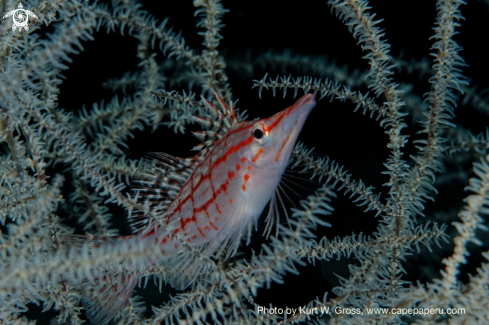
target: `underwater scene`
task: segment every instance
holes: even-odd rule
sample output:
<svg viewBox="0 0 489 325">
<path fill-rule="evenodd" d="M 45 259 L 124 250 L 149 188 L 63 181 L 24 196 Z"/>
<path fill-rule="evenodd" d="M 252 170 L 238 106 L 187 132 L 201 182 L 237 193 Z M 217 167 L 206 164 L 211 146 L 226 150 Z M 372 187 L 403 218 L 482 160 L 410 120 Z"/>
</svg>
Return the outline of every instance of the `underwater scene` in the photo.
<svg viewBox="0 0 489 325">
<path fill-rule="evenodd" d="M 489 1 L 394 1 L 380 0 L 274 1 L 184 0 L 146 1 L 19 1 L 1 0 L 0 41 L 0 324 L 435 324 L 485 324 L 489 322 L 489 238 L 486 218 L 489 211 L 489 67 L 484 40 Z"/>
</svg>

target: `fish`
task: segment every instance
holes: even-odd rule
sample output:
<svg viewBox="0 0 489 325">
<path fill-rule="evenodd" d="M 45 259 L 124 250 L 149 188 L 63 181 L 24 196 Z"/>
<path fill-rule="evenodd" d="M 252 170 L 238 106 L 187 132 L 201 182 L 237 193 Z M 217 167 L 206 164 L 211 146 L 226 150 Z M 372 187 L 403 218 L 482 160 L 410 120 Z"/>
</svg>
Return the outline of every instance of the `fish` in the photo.
<svg viewBox="0 0 489 325">
<path fill-rule="evenodd" d="M 202 143 L 195 147 L 199 152 L 196 156 L 189 158 L 174 157 L 166 153 L 153 153 L 146 158 L 135 173 L 132 182 L 132 190 L 138 201 L 159 212 L 162 224 L 168 227 L 155 224 L 141 211 L 135 211 L 128 215 L 126 222 L 132 232 L 131 236 L 108 237 L 88 235 L 75 235 L 65 238 L 65 244 L 77 246 L 89 246 L 88 250 L 95 250 L 108 245 L 117 245 L 124 241 L 138 243 L 145 241 L 147 245 L 159 245 L 162 252 L 161 261 L 149 261 L 151 265 L 160 264 L 170 265 L 165 281 L 177 289 L 183 289 L 193 283 L 200 270 L 199 261 L 192 258 L 182 243 L 208 257 L 223 255 L 227 259 L 236 253 L 243 235 L 247 233 L 247 245 L 250 241 L 251 231 L 267 204 L 273 197 L 285 170 L 298 136 L 309 114 L 316 103 L 314 94 L 307 94 L 298 99 L 293 105 L 267 118 L 247 121 L 237 117 L 231 100 L 228 104 L 214 91 L 215 101 L 211 102 L 203 97 L 201 101 L 210 117 L 194 116 L 190 117 L 202 126 L 204 130 L 193 133 Z M 106 274 L 95 284 L 87 284 L 82 295 L 88 318 L 95 324 L 104 324 L 111 320 L 124 305 L 140 278 L 139 274 Z"/>
</svg>

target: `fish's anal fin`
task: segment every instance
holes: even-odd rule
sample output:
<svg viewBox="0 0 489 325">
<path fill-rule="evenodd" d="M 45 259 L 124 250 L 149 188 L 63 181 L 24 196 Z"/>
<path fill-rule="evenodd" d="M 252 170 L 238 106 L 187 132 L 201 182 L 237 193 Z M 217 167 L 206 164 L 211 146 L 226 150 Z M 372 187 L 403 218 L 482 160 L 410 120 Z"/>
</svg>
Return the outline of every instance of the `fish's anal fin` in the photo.
<svg viewBox="0 0 489 325">
<path fill-rule="evenodd" d="M 161 151 L 160 153 L 150 153 L 143 161 L 134 175 L 131 186 L 132 193 L 142 205 L 148 202 L 150 208 L 159 212 L 164 212 L 175 198 L 194 170 L 197 161 L 172 156 Z M 149 219 L 142 211 L 132 211 L 132 213 L 126 217 L 126 223 L 132 234 L 136 234 L 148 227 Z"/>
<path fill-rule="evenodd" d="M 85 308 L 87 317 L 92 324 L 101 325 L 108 323 L 124 306 L 133 290 L 138 282 L 138 276 L 129 274 L 125 275 L 121 274 L 119 275 L 105 275 L 101 278 L 96 278 L 94 283 L 85 282 L 82 286 L 82 301 Z"/>
</svg>

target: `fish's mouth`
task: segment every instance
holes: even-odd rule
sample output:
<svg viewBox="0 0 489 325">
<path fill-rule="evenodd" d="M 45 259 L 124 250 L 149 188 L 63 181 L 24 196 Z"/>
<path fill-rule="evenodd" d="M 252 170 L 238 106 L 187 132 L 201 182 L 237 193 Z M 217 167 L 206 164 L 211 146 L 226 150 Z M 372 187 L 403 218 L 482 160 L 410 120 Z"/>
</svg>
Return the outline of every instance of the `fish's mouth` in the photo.
<svg viewBox="0 0 489 325">
<path fill-rule="evenodd" d="M 303 112 L 299 115 L 298 120 L 298 124 L 300 123 L 304 123 L 308 116 L 311 110 L 309 110 L 304 112 Z"/>
</svg>

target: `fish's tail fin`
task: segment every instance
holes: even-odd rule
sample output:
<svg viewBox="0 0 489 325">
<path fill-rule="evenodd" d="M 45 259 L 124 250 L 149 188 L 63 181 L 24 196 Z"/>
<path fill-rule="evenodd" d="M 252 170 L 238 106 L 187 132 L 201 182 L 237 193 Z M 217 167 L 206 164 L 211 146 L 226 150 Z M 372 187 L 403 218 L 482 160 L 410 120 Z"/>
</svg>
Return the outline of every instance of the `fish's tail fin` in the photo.
<svg viewBox="0 0 489 325">
<path fill-rule="evenodd" d="M 82 302 L 86 310 L 86 315 L 92 324 L 101 325 L 105 324 L 114 318 L 119 311 L 121 311 L 138 282 L 139 278 L 137 275 L 129 274 L 107 274 L 100 277 L 96 278 L 94 282 L 84 284 L 82 288 Z"/>
<path fill-rule="evenodd" d="M 108 323 L 124 306 L 138 282 L 139 278 L 138 274 L 131 274 L 105 271 L 100 275 L 91 280 L 86 280 L 82 283 L 81 290 L 82 302 L 86 310 L 86 314 L 91 324 L 102 325 Z M 95 253 L 97 249 L 118 244 L 122 241 L 135 236 L 96 236 L 89 234 L 85 235 L 70 235 L 58 237 L 60 246 L 69 249 L 76 249 L 80 250 L 85 247 L 89 247 L 89 253 Z"/>
</svg>

